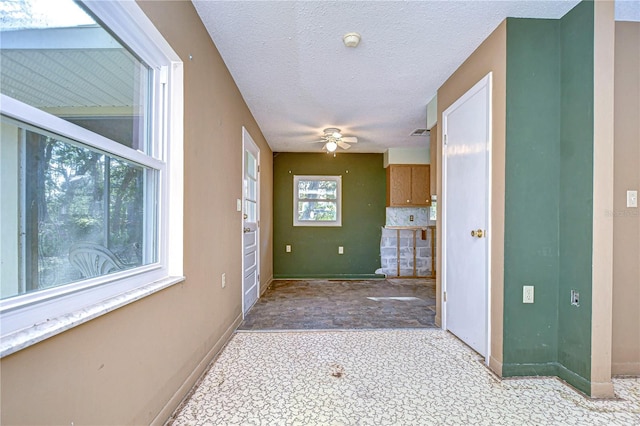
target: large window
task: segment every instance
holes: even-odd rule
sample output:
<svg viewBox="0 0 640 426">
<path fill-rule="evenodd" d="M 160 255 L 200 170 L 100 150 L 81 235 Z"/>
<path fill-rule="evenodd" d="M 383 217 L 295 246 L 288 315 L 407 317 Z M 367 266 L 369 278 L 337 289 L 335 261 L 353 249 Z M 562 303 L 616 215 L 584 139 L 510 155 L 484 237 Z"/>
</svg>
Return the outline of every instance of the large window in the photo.
<svg viewBox="0 0 640 426">
<path fill-rule="evenodd" d="M 22 1 L 0 1 L 3 17 L 0 39 L 0 137 L 0 262 L 0 312 L 5 336 L 27 325 L 51 319 L 162 280 L 181 273 L 181 261 L 172 261 L 172 256 L 182 257 L 181 213 L 181 62 L 134 2 Z M 170 244 L 174 255 L 167 253 Z"/>
<path fill-rule="evenodd" d="M 295 175 L 294 180 L 294 226 L 341 226 L 341 176 L 303 176 Z"/>
</svg>

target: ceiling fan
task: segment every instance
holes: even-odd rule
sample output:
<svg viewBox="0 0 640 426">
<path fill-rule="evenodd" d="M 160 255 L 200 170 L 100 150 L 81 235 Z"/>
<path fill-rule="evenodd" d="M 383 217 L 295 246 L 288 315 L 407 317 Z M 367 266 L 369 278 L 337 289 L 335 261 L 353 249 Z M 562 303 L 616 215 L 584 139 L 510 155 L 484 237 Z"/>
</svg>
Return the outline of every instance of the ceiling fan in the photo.
<svg viewBox="0 0 640 426">
<path fill-rule="evenodd" d="M 327 128 L 323 130 L 323 135 L 319 141 L 315 141 L 312 143 L 325 143 L 322 149 L 330 153 L 335 152 L 338 147 L 345 150 L 349 149 L 351 147 L 350 143 L 351 144 L 357 143 L 357 137 L 349 136 L 343 136 L 339 128 Z"/>
</svg>

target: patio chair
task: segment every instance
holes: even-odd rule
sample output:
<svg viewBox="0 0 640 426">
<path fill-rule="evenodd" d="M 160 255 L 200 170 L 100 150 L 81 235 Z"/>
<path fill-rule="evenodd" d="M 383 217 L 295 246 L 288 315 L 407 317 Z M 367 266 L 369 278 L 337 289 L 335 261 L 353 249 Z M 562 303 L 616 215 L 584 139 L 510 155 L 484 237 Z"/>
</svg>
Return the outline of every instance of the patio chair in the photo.
<svg viewBox="0 0 640 426">
<path fill-rule="evenodd" d="M 124 264 L 120 261 L 116 255 L 107 248 L 101 245 L 93 243 L 87 243 L 86 242 L 73 244 L 69 251 L 69 262 L 78 269 L 84 278 L 90 278 L 100 276 L 124 269 Z"/>
</svg>

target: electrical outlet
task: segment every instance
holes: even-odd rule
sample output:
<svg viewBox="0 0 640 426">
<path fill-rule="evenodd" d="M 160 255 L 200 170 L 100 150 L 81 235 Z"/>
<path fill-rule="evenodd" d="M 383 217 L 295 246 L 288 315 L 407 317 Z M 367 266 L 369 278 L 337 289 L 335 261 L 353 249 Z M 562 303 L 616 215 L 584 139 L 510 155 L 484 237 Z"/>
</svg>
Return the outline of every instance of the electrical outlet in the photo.
<svg viewBox="0 0 640 426">
<path fill-rule="evenodd" d="M 410 215 L 409 217 L 409 221 L 412 222 L 414 221 L 414 215 Z"/>
<path fill-rule="evenodd" d="M 577 290 L 572 289 L 571 292 L 571 305 L 575 306 L 579 306 L 579 292 L 575 291 Z"/>
<path fill-rule="evenodd" d="M 285 251 L 288 253 L 289 253 L 293 250 L 292 249 L 291 245 L 286 245 L 285 247 Z"/>
<path fill-rule="evenodd" d="M 524 286 L 523 287 L 523 303 L 534 303 L 534 286 L 526 285 Z"/>
<path fill-rule="evenodd" d="M 627 207 L 630 208 L 637 208 L 638 206 L 638 194 L 636 190 L 628 190 L 627 193 Z"/>
<path fill-rule="evenodd" d="M 221 284 L 222 288 L 225 288 L 226 286 L 226 273 L 222 273 L 221 278 Z"/>
<path fill-rule="evenodd" d="M 338 249 L 338 254 L 344 254 L 344 248 L 343 246 L 339 246 Z"/>
</svg>

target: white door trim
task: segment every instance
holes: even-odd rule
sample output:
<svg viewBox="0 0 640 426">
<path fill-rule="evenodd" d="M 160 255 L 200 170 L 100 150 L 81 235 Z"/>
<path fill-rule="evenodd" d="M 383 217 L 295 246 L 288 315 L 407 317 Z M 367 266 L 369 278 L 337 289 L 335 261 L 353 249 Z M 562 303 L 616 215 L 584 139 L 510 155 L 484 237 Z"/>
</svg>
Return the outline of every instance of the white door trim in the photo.
<svg viewBox="0 0 640 426">
<path fill-rule="evenodd" d="M 488 367 L 491 356 L 491 293 L 492 289 L 491 280 L 492 273 L 491 266 L 492 228 L 491 214 L 492 196 L 492 136 L 493 132 L 492 125 L 492 74 L 491 71 L 442 113 L 442 129 L 443 145 L 441 162 L 442 169 L 441 225 L 442 247 L 441 286 L 442 284 L 441 303 L 442 308 L 441 321 L 443 330 L 447 330 L 447 306 L 446 302 L 447 280 L 447 243 L 446 239 L 447 223 L 447 166 L 448 154 L 446 144 L 448 116 L 478 92 L 487 86 L 488 95 L 487 100 L 487 129 L 488 133 L 486 161 L 487 209 L 486 213 L 487 221 L 487 232 L 486 275 L 485 280 L 487 288 L 486 295 L 486 316 L 485 320 L 487 341 L 485 363 Z"/>
<path fill-rule="evenodd" d="M 245 218 L 244 220 L 246 201 L 245 186 L 244 181 L 246 170 L 246 151 L 250 148 L 257 153 L 256 157 L 257 163 L 257 180 L 256 197 L 257 201 L 256 212 L 256 220 L 257 224 L 256 231 L 256 248 L 257 292 L 259 299 L 260 293 L 260 202 L 260 149 L 244 126 L 242 128 L 242 140 L 243 144 L 242 155 L 242 176 L 241 180 L 242 196 L 242 207 L 241 211 L 242 215 L 240 234 L 241 248 L 241 258 L 242 296 L 241 294 L 243 319 L 247 310 L 245 306 L 245 255 L 244 232 Z"/>
</svg>

